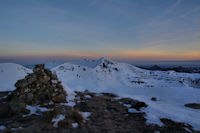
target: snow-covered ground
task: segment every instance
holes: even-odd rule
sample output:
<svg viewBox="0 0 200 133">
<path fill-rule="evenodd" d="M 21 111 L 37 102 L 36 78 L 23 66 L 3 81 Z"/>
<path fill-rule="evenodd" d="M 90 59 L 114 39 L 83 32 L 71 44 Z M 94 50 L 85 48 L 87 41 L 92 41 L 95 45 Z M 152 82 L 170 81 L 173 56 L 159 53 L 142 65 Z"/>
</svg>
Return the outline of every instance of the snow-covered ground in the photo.
<svg viewBox="0 0 200 133">
<path fill-rule="evenodd" d="M 193 82 L 195 80 L 200 78 L 200 74 L 179 73 L 172 71 L 154 71 L 144 70 L 125 63 L 120 63 L 104 58 L 97 60 L 89 60 L 85 59 L 67 63 L 63 64 L 51 69 L 55 73 L 58 75 L 59 80 L 61 80 L 63 84 L 66 91 L 69 91 L 70 96 L 68 100 L 73 98 L 74 94 L 73 91 L 82 91 L 87 90 L 95 92 L 109 92 L 114 93 L 122 97 L 129 97 L 143 101 L 149 105 L 148 107 L 144 109 L 147 114 L 148 123 L 155 123 L 161 125 L 163 124 L 158 120 L 161 118 L 168 118 L 180 122 L 184 122 L 190 124 L 195 128 L 200 130 L 200 110 L 197 110 L 185 107 L 184 104 L 189 103 L 200 103 L 200 85 Z M 30 70 L 18 65 L 14 64 L 0 64 L 0 73 L 0 91 L 13 90 L 14 88 L 14 83 L 19 79 L 24 77 Z M 158 101 L 151 101 L 151 97 L 156 97 Z"/>
<path fill-rule="evenodd" d="M 57 74 L 59 78 L 63 83 L 68 85 L 72 90 L 76 90 L 80 91 L 87 90 L 95 92 L 109 92 L 117 94 L 123 97 L 129 97 L 143 101 L 149 105 L 144 111 L 148 114 L 147 115 L 148 123 L 155 123 L 161 125 L 160 118 L 169 118 L 176 121 L 180 122 L 184 122 L 190 124 L 196 128 L 196 129 L 200 129 L 200 110 L 191 109 L 184 106 L 184 104 L 193 102 L 200 103 L 200 88 L 193 88 L 196 87 L 200 87 L 199 85 L 195 85 L 192 81 L 196 79 L 200 79 L 200 74 L 179 73 L 172 71 L 154 71 L 144 70 L 125 63 L 120 63 L 104 58 L 95 61 L 85 59 L 63 64 L 52 69 L 53 72 Z M 158 101 L 151 101 L 151 97 L 156 97 Z"/>
<path fill-rule="evenodd" d="M 6 91 L 13 90 L 15 89 L 14 84 L 15 84 L 17 80 L 24 78 L 27 73 L 31 73 L 33 71 L 31 70 L 26 68 L 20 65 L 12 63 L 0 63 L 0 91 Z"/>
</svg>

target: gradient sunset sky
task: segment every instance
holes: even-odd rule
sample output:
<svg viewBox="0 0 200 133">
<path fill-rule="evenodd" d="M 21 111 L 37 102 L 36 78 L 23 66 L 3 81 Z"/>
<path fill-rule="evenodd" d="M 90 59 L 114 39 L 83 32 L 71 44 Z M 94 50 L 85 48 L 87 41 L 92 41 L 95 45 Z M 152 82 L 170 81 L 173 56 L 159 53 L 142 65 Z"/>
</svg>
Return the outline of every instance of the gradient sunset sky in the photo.
<svg viewBox="0 0 200 133">
<path fill-rule="evenodd" d="M 23 58 L 34 57 L 38 58 L 51 56 L 58 57 L 85 57 L 96 58 L 104 56 L 112 58 L 138 60 L 200 60 L 200 0 L 33 0 L 0 0 L 0 58 L 8 57 L 13 58 L 19 57 Z"/>
</svg>

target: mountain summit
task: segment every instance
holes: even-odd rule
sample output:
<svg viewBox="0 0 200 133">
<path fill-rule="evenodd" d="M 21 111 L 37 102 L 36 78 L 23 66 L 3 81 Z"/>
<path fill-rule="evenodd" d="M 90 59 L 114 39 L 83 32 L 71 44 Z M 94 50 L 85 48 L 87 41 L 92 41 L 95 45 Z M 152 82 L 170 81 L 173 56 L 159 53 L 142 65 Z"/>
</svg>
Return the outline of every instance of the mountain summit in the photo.
<svg viewBox="0 0 200 133">
<path fill-rule="evenodd" d="M 94 68 L 100 65 L 105 64 L 109 64 L 107 63 L 111 64 L 115 64 L 113 63 L 115 62 L 107 58 L 103 57 L 101 58 L 96 60 L 82 59 L 71 62 L 69 63 L 81 66 L 84 66 L 90 68 Z"/>
</svg>

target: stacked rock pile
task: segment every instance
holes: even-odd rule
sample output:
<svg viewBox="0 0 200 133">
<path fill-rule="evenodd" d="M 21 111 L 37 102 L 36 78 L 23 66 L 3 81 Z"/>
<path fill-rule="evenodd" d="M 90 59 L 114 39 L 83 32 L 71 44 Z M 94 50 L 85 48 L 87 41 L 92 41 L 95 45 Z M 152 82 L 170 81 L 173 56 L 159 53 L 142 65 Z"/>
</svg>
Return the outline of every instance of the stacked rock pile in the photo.
<svg viewBox="0 0 200 133">
<path fill-rule="evenodd" d="M 50 104 L 67 102 L 66 99 L 67 94 L 66 93 L 60 81 L 59 82 L 57 76 L 47 69 L 45 69 L 44 65 L 36 65 L 34 69 L 33 68 L 33 73 L 27 75 L 24 79 L 20 80 L 15 84 L 16 88 L 16 89 L 10 96 L 9 94 L 8 100 L 13 110 L 19 110 L 17 109 L 21 106 L 32 105 L 40 105 L 52 103 Z"/>
</svg>

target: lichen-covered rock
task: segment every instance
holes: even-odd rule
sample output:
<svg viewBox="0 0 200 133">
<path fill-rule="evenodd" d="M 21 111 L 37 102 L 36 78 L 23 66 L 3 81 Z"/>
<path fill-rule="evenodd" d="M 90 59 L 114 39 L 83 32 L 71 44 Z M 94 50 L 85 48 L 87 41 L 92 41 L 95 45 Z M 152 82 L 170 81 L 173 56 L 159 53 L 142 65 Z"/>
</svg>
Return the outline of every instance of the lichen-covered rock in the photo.
<svg viewBox="0 0 200 133">
<path fill-rule="evenodd" d="M 66 99 L 67 94 L 66 93 L 60 81 L 59 82 L 57 76 L 47 69 L 45 69 L 44 65 L 35 65 L 37 66 L 33 69 L 33 73 L 29 74 L 23 79 L 19 80 L 15 85 L 16 86 L 16 90 L 10 95 L 9 95 L 7 99 L 12 109 L 16 111 L 21 111 L 26 108 L 22 106 L 21 105 L 21 104 L 26 105 L 39 105 L 46 104 L 54 102 L 54 103 L 67 102 Z"/>
</svg>

